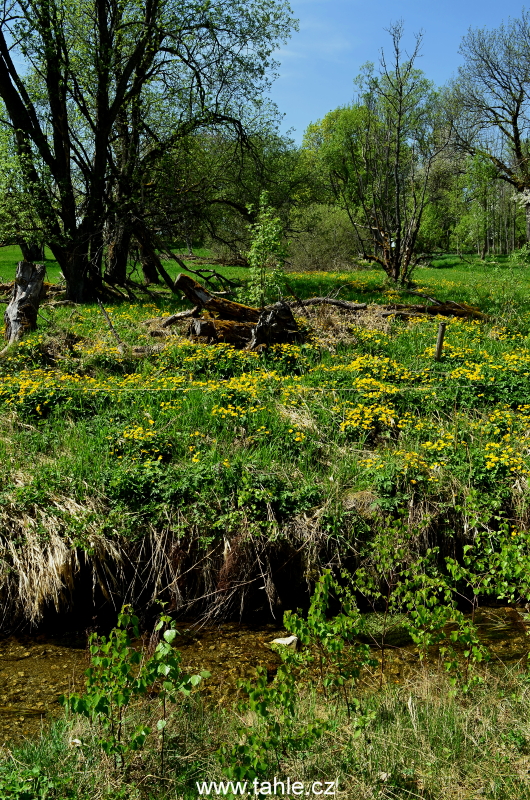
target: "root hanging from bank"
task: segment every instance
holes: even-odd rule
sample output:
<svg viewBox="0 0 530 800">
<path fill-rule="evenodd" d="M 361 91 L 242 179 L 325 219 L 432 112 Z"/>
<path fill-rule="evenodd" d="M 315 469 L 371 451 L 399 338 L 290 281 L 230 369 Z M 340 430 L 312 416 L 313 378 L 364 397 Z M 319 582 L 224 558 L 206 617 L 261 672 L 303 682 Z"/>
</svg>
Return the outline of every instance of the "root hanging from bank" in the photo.
<svg viewBox="0 0 530 800">
<path fill-rule="evenodd" d="M 307 562 L 316 559 L 319 568 L 338 560 L 338 547 L 330 559 L 328 536 L 320 535 L 317 521 L 288 526 L 283 534 L 278 525 L 276 536 L 261 535 L 246 519 L 232 534 L 226 533 L 205 545 L 204 532 L 188 521 L 180 509 L 168 515 L 167 524 L 157 527 L 138 517 L 135 535 L 130 535 L 131 519 L 127 519 L 128 535 L 111 528 L 108 509 L 96 499 L 81 505 L 69 497 L 55 496 L 44 508 L 37 503 L 21 508 L 15 499 L 0 510 L 0 600 L 2 604 L 0 630 L 5 633 L 23 624 L 36 628 L 50 615 L 68 613 L 92 620 L 103 606 L 115 613 L 123 603 L 131 603 L 138 610 L 148 610 L 156 600 L 166 600 L 172 613 L 213 623 L 259 613 L 269 618 L 280 619 L 285 603 L 299 605 L 301 587 L 303 593 L 310 588 L 306 575 L 318 569 Z M 270 524 L 276 525 L 271 509 Z"/>
<path fill-rule="evenodd" d="M 208 530 L 193 520 L 190 507 L 168 508 L 156 525 L 141 514 L 117 513 L 100 499 L 87 499 L 83 505 L 68 497 L 55 495 L 45 503 L 21 504 L 14 495 L 0 510 L 0 631 L 6 633 L 24 625 L 35 628 L 55 614 L 71 614 L 77 631 L 90 627 L 100 614 L 115 615 L 123 603 L 131 603 L 137 611 L 148 616 L 158 613 L 157 600 L 167 601 L 167 610 L 175 616 L 215 624 L 228 620 L 261 619 L 281 621 L 284 609 L 305 606 L 323 569 L 353 573 L 362 562 L 362 541 L 387 531 L 389 523 L 372 492 L 346 492 L 338 501 L 347 513 L 339 531 L 331 533 L 326 520 L 338 510 L 329 504 L 279 522 L 269 507 L 267 529 L 243 515 L 230 531 Z M 411 560 L 436 545 L 442 557 L 456 557 L 463 544 L 473 538 L 475 520 L 447 519 L 448 511 L 420 498 L 409 505 L 405 528 L 412 533 L 406 540 Z"/>
</svg>

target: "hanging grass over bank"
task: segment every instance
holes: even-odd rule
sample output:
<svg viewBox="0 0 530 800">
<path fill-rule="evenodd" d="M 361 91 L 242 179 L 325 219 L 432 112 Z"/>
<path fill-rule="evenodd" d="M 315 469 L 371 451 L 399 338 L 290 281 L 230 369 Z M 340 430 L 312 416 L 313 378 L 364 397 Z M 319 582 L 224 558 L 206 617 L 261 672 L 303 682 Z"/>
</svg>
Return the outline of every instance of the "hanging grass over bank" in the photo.
<svg viewBox="0 0 530 800">
<path fill-rule="evenodd" d="M 0 456 L 7 467 L 1 475 L 2 587 L 7 624 L 16 618 L 36 622 L 52 608 L 76 607 L 92 583 L 99 599 L 118 608 L 125 597 L 143 605 L 160 592 L 180 610 L 222 617 L 258 611 L 266 616 L 305 602 L 307 587 L 324 566 L 344 564 L 353 570 L 367 560 L 384 531 L 406 527 L 406 551 L 418 557 L 430 546 L 457 560 L 479 532 L 487 531 L 501 550 L 507 540 L 524 559 L 527 551 L 530 390 L 529 314 L 519 300 L 528 279 L 525 270 L 460 272 L 418 271 L 418 292 L 478 305 L 491 317 L 489 321 L 450 319 L 442 361 L 433 361 L 438 319 L 401 321 L 320 308 L 298 318 L 308 334 L 305 345 L 278 345 L 260 354 L 194 342 L 177 333 L 154 341 L 143 321 L 175 311 L 174 300 L 109 306 L 107 310 L 126 348 L 121 354 L 98 307 L 43 308 L 38 331 L 28 336 L 0 362 Z M 288 275 L 298 297 L 341 289 L 341 297 L 360 302 L 369 291 L 390 302 L 379 272 Z M 131 348 L 147 347 L 139 357 Z"/>
</svg>

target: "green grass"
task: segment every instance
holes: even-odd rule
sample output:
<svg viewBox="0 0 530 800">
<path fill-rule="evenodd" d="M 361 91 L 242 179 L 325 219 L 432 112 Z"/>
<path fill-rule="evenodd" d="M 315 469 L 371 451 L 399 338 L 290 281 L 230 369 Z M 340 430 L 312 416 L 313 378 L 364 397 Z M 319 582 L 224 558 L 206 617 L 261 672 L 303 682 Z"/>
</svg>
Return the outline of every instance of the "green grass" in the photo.
<svg viewBox="0 0 530 800">
<path fill-rule="evenodd" d="M 21 251 L 18 246 L 4 246 L 0 248 L 0 284 L 14 280 L 17 262 L 23 259 Z M 44 262 L 46 265 L 46 280 L 54 283 L 59 280 L 60 269 L 49 248 L 45 248 L 45 257 Z"/>
<path fill-rule="evenodd" d="M 225 535 L 238 537 L 244 529 L 272 542 L 311 517 L 322 544 L 355 559 L 358 538 L 376 540 L 385 514 L 395 523 L 414 513 L 413 536 L 427 535 L 449 551 L 457 551 L 453 532 L 474 529 L 477 503 L 483 524 L 502 539 L 503 531 L 527 529 L 527 485 L 530 466 L 526 435 L 530 418 L 530 363 L 526 271 L 464 267 L 450 271 L 418 270 L 418 285 L 437 296 L 475 304 L 493 316 L 488 322 L 449 320 L 442 362 L 433 362 L 438 319 L 382 323 L 372 326 L 322 315 L 306 345 L 276 347 L 261 355 L 172 337 L 162 352 L 142 357 L 120 353 L 97 306 L 42 311 L 48 320 L 0 362 L 2 415 L 0 453 L 7 467 L 0 478 L 7 536 L 23 536 L 22 518 L 37 516 L 71 546 L 82 541 L 90 549 L 90 536 L 111 534 L 122 547 L 167 523 L 173 536 L 189 535 L 198 549 L 221 546 Z M 383 286 L 380 273 L 366 271 L 339 275 L 315 274 L 289 276 L 302 296 L 335 292 L 354 300 L 390 299 L 396 292 Z M 168 294 L 159 301 L 107 307 L 122 340 L 132 346 L 153 344 L 142 321 L 183 307 L 181 300 Z M 80 507 L 70 515 L 55 512 L 53 503 L 72 498 Z M 373 496 L 372 510 L 362 511 L 362 492 Z"/>
<path fill-rule="evenodd" d="M 402 686 L 390 686 L 360 701 L 359 716 L 366 720 L 359 729 L 348 719 L 338 697 L 325 699 L 305 689 L 298 705 L 295 728 L 331 714 L 334 722 L 330 732 L 304 753 L 271 753 L 271 771 L 260 780 L 288 779 L 304 782 L 306 787 L 314 782 L 338 781 L 338 795 L 353 800 L 402 800 L 452 800 L 480 797 L 489 800 L 526 800 L 530 795 L 528 778 L 530 735 L 527 710 L 528 679 L 524 674 L 496 676 L 467 696 L 453 696 L 444 677 L 431 671 Z M 6 800 L 87 800 L 117 800 L 121 798 L 141 800 L 197 800 L 197 782 L 226 781 L 215 753 L 219 747 L 235 744 L 241 722 L 230 709 L 219 710 L 203 705 L 199 695 L 191 701 L 183 701 L 172 712 L 166 734 L 165 773 L 161 773 L 159 745 L 154 734 L 126 772 L 114 769 L 112 759 L 104 755 L 97 743 L 98 729 L 83 722 L 59 721 L 43 732 L 40 739 L 17 747 L 0 758 L 0 787 Z M 138 720 L 149 718 L 149 707 L 145 705 L 137 711 Z"/>
<path fill-rule="evenodd" d="M 183 335 L 153 339 L 142 322 L 185 306 L 168 292 L 156 300 L 106 306 L 120 337 L 130 348 L 164 342 L 164 348 L 136 356 L 131 348 L 121 354 L 97 305 L 44 310 L 38 327 L 0 361 L 0 547 L 6 568 L 2 580 L 8 618 L 37 620 L 54 598 L 65 598 L 64 586 L 77 581 L 79 562 L 87 585 L 96 585 L 102 605 L 110 573 L 115 604 L 126 595 L 145 605 L 152 596 L 173 602 L 196 601 L 191 611 L 254 619 L 306 603 L 308 588 L 327 566 L 350 571 L 362 610 L 384 611 L 386 602 L 411 625 L 422 655 L 437 645 L 456 646 L 457 662 L 449 665 L 456 687 L 437 674 L 363 697 L 360 708 L 367 728 L 357 728 L 337 705 L 334 729 L 303 758 L 279 755 L 278 773 L 309 779 L 338 778 L 348 798 L 421 798 L 441 800 L 528 797 L 527 675 L 522 671 L 480 667 L 490 645 L 478 643 L 467 613 L 482 603 L 520 604 L 530 599 L 530 451 L 530 316 L 527 269 L 477 263 L 416 271 L 418 291 L 478 307 L 489 316 L 483 321 L 449 319 L 442 361 L 433 361 L 439 319 L 401 321 L 344 317 L 327 308 L 303 322 L 309 334 L 305 344 L 274 347 L 260 354 L 191 342 Z M 37 766 L 52 783 L 49 798 L 194 797 L 194 781 L 221 777 L 216 748 L 237 741 L 235 717 L 193 704 L 181 707 L 173 722 L 169 782 L 142 780 L 158 770 L 155 743 L 130 775 L 117 774 L 98 748 L 93 730 L 62 723 L 0 764 L 0 777 L 16 799 L 37 797 L 38 777 L 24 772 Z M 425 302 L 386 285 L 380 272 L 364 270 L 346 273 L 291 273 L 287 280 L 299 297 L 328 294 L 365 302 Z M 305 720 L 324 702 L 306 687 Z M 25 774 L 34 794 L 15 786 Z M 85 741 L 82 751 L 67 744 L 72 736 Z M 4 248 L 6 269 L 18 256 Z M 384 639 L 386 620 L 376 635 Z"/>
</svg>

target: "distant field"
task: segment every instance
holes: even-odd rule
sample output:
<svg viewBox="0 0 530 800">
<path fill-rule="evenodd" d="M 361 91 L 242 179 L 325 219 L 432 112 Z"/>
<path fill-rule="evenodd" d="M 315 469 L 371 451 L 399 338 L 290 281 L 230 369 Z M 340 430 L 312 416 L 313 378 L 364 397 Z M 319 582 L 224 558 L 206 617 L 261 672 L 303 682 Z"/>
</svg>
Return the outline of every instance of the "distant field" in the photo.
<svg viewBox="0 0 530 800">
<path fill-rule="evenodd" d="M 18 246 L 5 246 L 0 248 L 0 282 L 8 282 L 13 280 L 15 275 L 16 265 L 23 258 L 21 250 Z M 56 282 L 59 278 L 60 270 L 49 248 L 45 248 L 45 261 L 47 272 L 46 279 L 51 282 Z"/>
<path fill-rule="evenodd" d="M 413 274 L 416 290 L 443 301 L 452 300 L 477 306 L 486 313 L 512 315 L 530 309 L 530 267 L 511 265 L 505 256 L 483 261 L 467 257 L 465 261 L 459 261 L 457 256 L 436 260 L 433 267 L 420 267 Z M 311 272 L 287 272 L 287 293 L 306 298 L 315 295 L 328 295 L 348 300 L 371 303 L 424 303 L 425 299 L 388 285 L 385 274 L 379 269 L 368 270 L 362 269 L 346 272 L 315 271 Z M 0 283 L 13 280 L 17 263 L 23 256 L 17 246 L 0 247 Z M 245 268 L 203 264 L 188 260 L 190 269 L 214 269 L 225 277 L 244 282 L 249 275 Z M 47 279 L 55 283 L 59 278 L 60 270 L 48 247 L 46 253 Z M 181 302 L 162 284 L 157 289 L 164 293 L 170 307 L 181 307 Z M 167 259 L 163 264 L 169 275 L 174 279 L 181 270 L 176 262 Z M 196 255 L 207 258 L 210 253 L 204 248 L 195 250 Z M 180 257 L 185 260 L 185 254 L 180 252 Z"/>
</svg>

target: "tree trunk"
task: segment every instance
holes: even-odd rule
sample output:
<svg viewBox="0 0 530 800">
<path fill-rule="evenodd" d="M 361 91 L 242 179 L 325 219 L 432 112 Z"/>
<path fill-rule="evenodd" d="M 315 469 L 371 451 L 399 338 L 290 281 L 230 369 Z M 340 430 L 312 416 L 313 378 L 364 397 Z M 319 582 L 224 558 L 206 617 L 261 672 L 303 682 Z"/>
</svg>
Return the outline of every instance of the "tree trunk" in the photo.
<svg viewBox="0 0 530 800">
<path fill-rule="evenodd" d="M 127 265 L 131 235 L 131 230 L 124 220 L 118 220 L 112 229 L 107 251 L 107 260 L 105 274 L 105 280 L 109 283 L 124 286 L 127 276 Z"/>
<path fill-rule="evenodd" d="M 18 243 L 22 252 L 24 261 L 32 263 L 39 261 L 44 260 L 44 246 L 33 241 L 19 240 Z"/>
<path fill-rule="evenodd" d="M 66 299 L 76 303 L 95 302 L 101 291 L 101 272 L 97 264 L 93 265 L 90 261 L 87 250 L 83 240 L 79 239 L 70 239 L 64 246 L 51 242 L 50 247 L 66 281 Z"/>
<path fill-rule="evenodd" d="M 140 257 L 140 261 L 143 275 L 146 285 L 155 284 L 160 284 L 159 274 L 158 273 L 157 262 L 150 251 L 145 248 L 142 244 L 139 244 Z"/>
<path fill-rule="evenodd" d="M 45 273 L 45 267 L 21 260 L 17 266 L 15 281 L 11 298 L 4 315 L 5 327 L 5 338 L 8 344 L 22 339 L 26 332 L 35 330 L 37 326 L 37 315 Z"/>
</svg>

